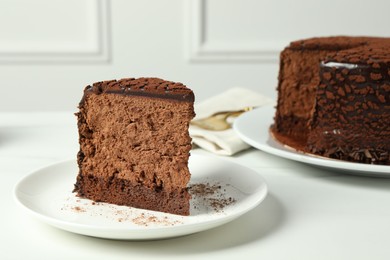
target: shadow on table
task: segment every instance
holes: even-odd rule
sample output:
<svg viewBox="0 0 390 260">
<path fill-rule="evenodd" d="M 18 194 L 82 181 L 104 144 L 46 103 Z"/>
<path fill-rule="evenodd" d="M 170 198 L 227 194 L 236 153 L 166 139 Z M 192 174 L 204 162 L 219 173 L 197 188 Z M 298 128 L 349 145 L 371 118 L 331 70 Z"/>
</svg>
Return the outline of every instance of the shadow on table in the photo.
<svg viewBox="0 0 390 260">
<path fill-rule="evenodd" d="M 387 177 L 383 177 L 387 174 L 365 173 L 358 172 L 354 173 L 352 170 L 348 171 L 327 168 L 309 165 L 305 164 L 301 164 L 299 168 L 301 170 L 298 172 L 294 172 L 293 174 L 298 177 L 302 177 L 317 178 L 319 181 L 332 183 L 336 185 L 352 186 L 359 187 L 366 189 L 382 190 L 390 193 L 390 165 L 389 167 L 389 172 Z"/>
<path fill-rule="evenodd" d="M 145 254 L 149 256 L 180 255 L 188 255 L 199 254 L 222 250 L 241 246 L 252 243 L 259 240 L 265 239 L 270 236 L 282 226 L 285 219 L 285 213 L 283 207 L 277 198 L 269 193 L 265 200 L 259 206 L 236 220 L 217 228 L 191 235 L 171 239 L 151 241 L 119 241 L 85 237 L 69 233 L 70 236 L 78 236 L 78 246 L 99 248 L 99 250 L 106 251 L 115 252 L 115 254 L 125 254 L 126 252 L 140 254 Z"/>
<path fill-rule="evenodd" d="M 17 140 L 22 136 L 27 136 L 22 132 L 25 131 L 23 128 L 19 127 L 6 127 L 2 126 L 4 127 L 0 127 L 0 145 L 2 146 L 7 145 L 15 140 Z"/>
</svg>

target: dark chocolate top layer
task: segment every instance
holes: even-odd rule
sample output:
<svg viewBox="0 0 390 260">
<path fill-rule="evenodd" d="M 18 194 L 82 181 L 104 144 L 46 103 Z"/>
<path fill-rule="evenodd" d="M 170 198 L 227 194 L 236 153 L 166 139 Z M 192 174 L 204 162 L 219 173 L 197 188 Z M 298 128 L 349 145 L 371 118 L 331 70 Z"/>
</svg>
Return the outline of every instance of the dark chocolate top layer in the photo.
<svg viewBox="0 0 390 260">
<path fill-rule="evenodd" d="M 300 50 L 339 50 L 348 49 L 359 46 L 364 44 L 371 39 L 376 39 L 378 38 L 362 37 L 356 37 L 336 36 L 331 37 L 318 37 L 306 39 L 298 40 L 290 43 L 289 49 Z"/>
<path fill-rule="evenodd" d="M 390 63 L 390 38 L 372 37 L 357 37 L 336 36 L 332 37 L 322 37 L 305 39 L 292 42 L 288 48 L 296 50 L 328 50 L 337 51 L 336 53 L 328 55 L 323 61 L 324 63 L 333 62 L 357 64 Z"/>
<path fill-rule="evenodd" d="M 194 102 L 194 94 L 191 89 L 187 88 L 184 84 L 170 81 L 166 81 L 162 79 L 158 78 L 146 78 L 126 78 L 118 80 L 113 80 L 107 81 L 97 82 L 92 85 L 87 86 L 84 91 L 84 97 L 90 93 L 101 94 L 106 93 L 110 93 L 126 95 L 141 96 L 158 98 L 171 99 L 184 102 Z M 84 99 L 83 98 L 80 103 L 83 103 Z"/>
</svg>

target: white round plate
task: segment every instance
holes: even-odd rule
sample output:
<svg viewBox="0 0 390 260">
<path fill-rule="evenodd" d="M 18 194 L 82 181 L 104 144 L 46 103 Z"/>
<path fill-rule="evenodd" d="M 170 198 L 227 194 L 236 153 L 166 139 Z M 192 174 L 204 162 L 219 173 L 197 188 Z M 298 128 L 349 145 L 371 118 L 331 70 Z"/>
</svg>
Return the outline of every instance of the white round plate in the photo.
<svg viewBox="0 0 390 260">
<path fill-rule="evenodd" d="M 77 197 L 72 192 L 78 170 L 77 164 L 75 160 L 60 162 L 35 171 L 25 177 L 15 186 L 14 193 L 16 201 L 29 213 L 35 217 L 55 227 L 75 233 L 102 238 L 136 240 L 160 239 L 191 234 L 219 226 L 235 219 L 259 205 L 267 195 L 267 186 L 262 177 L 256 172 L 250 169 L 217 157 L 210 157 L 202 155 L 192 154 L 189 163 L 190 170 L 192 175 L 190 185 L 192 194 L 190 216 L 182 216 L 105 203 L 96 203 L 90 200 Z M 197 187 L 204 191 L 206 186 L 208 192 L 195 192 Z"/>
<path fill-rule="evenodd" d="M 236 119 L 234 123 L 233 128 L 243 141 L 254 147 L 263 151 L 280 157 L 297 161 L 317 166 L 343 171 L 352 174 L 382 177 L 390 177 L 390 166 L 356 163 L 327 158 L 297 151 L 296 151 L 279 143 L 272 138 L 269 131 L 270 127 L 273 123 L 273 118 L 275 114 L 275 108 L 272 106 L 264 106 L 245 113 Z"/>
</svg>

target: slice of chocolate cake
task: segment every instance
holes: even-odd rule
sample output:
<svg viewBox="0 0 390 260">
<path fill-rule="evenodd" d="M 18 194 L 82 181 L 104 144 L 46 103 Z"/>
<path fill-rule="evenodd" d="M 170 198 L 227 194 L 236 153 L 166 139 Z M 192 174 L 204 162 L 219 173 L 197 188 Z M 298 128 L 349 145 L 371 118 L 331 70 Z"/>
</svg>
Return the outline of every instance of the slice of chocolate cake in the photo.
<svg viewBox="0 0 390 260">
<path fill-rule="evenodd" d="M 78 195 L 92 200 L 182 215 L 189 215 L 190 205 L 190 195 L 187 190 L 187 185 L 190 179 L 190 173 L 188 167 L 189 154 L 191 147 L 191 139 L 188 132 L 189 122 L 195 115 L 193 107 L 194 95 L 192 91 L 181 83 L 175 83 L 156 78 L 125 79 L 99 82 L 85 88 L 83 97 L 79 105 L 78 120 L 80 150 L 78 154 L 79 172 L 74 190 Z"/>
</svg>

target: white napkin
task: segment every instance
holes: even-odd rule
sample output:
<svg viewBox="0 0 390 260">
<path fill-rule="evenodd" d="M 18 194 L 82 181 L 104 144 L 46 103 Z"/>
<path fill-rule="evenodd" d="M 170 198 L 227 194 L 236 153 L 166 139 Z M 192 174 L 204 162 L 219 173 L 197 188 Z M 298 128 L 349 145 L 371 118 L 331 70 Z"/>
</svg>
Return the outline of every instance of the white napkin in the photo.
<svg viewBox="0 0 390 260">
<path fill-rule="evenodd" d="M 207 117 L 217 112 L 243 109 L 247 107 L 257 107 L 274 103 L 273 100 L 258 93 L 244 88 L 232 88 L 220 94 L 210 98 L 198 104 L 195 102 L 195 107 L 196 117 L 193 119 L 196 120 Z M 232 155 L 250 147 L 239 138 L 233 129 L 229 129 L 221 131 L 214 131 L 206 130 L 194 125 L 190 125 L 189 132 L 192 138 L 194 144 L 208 151 L 221 155 Z"/>
</svg>

